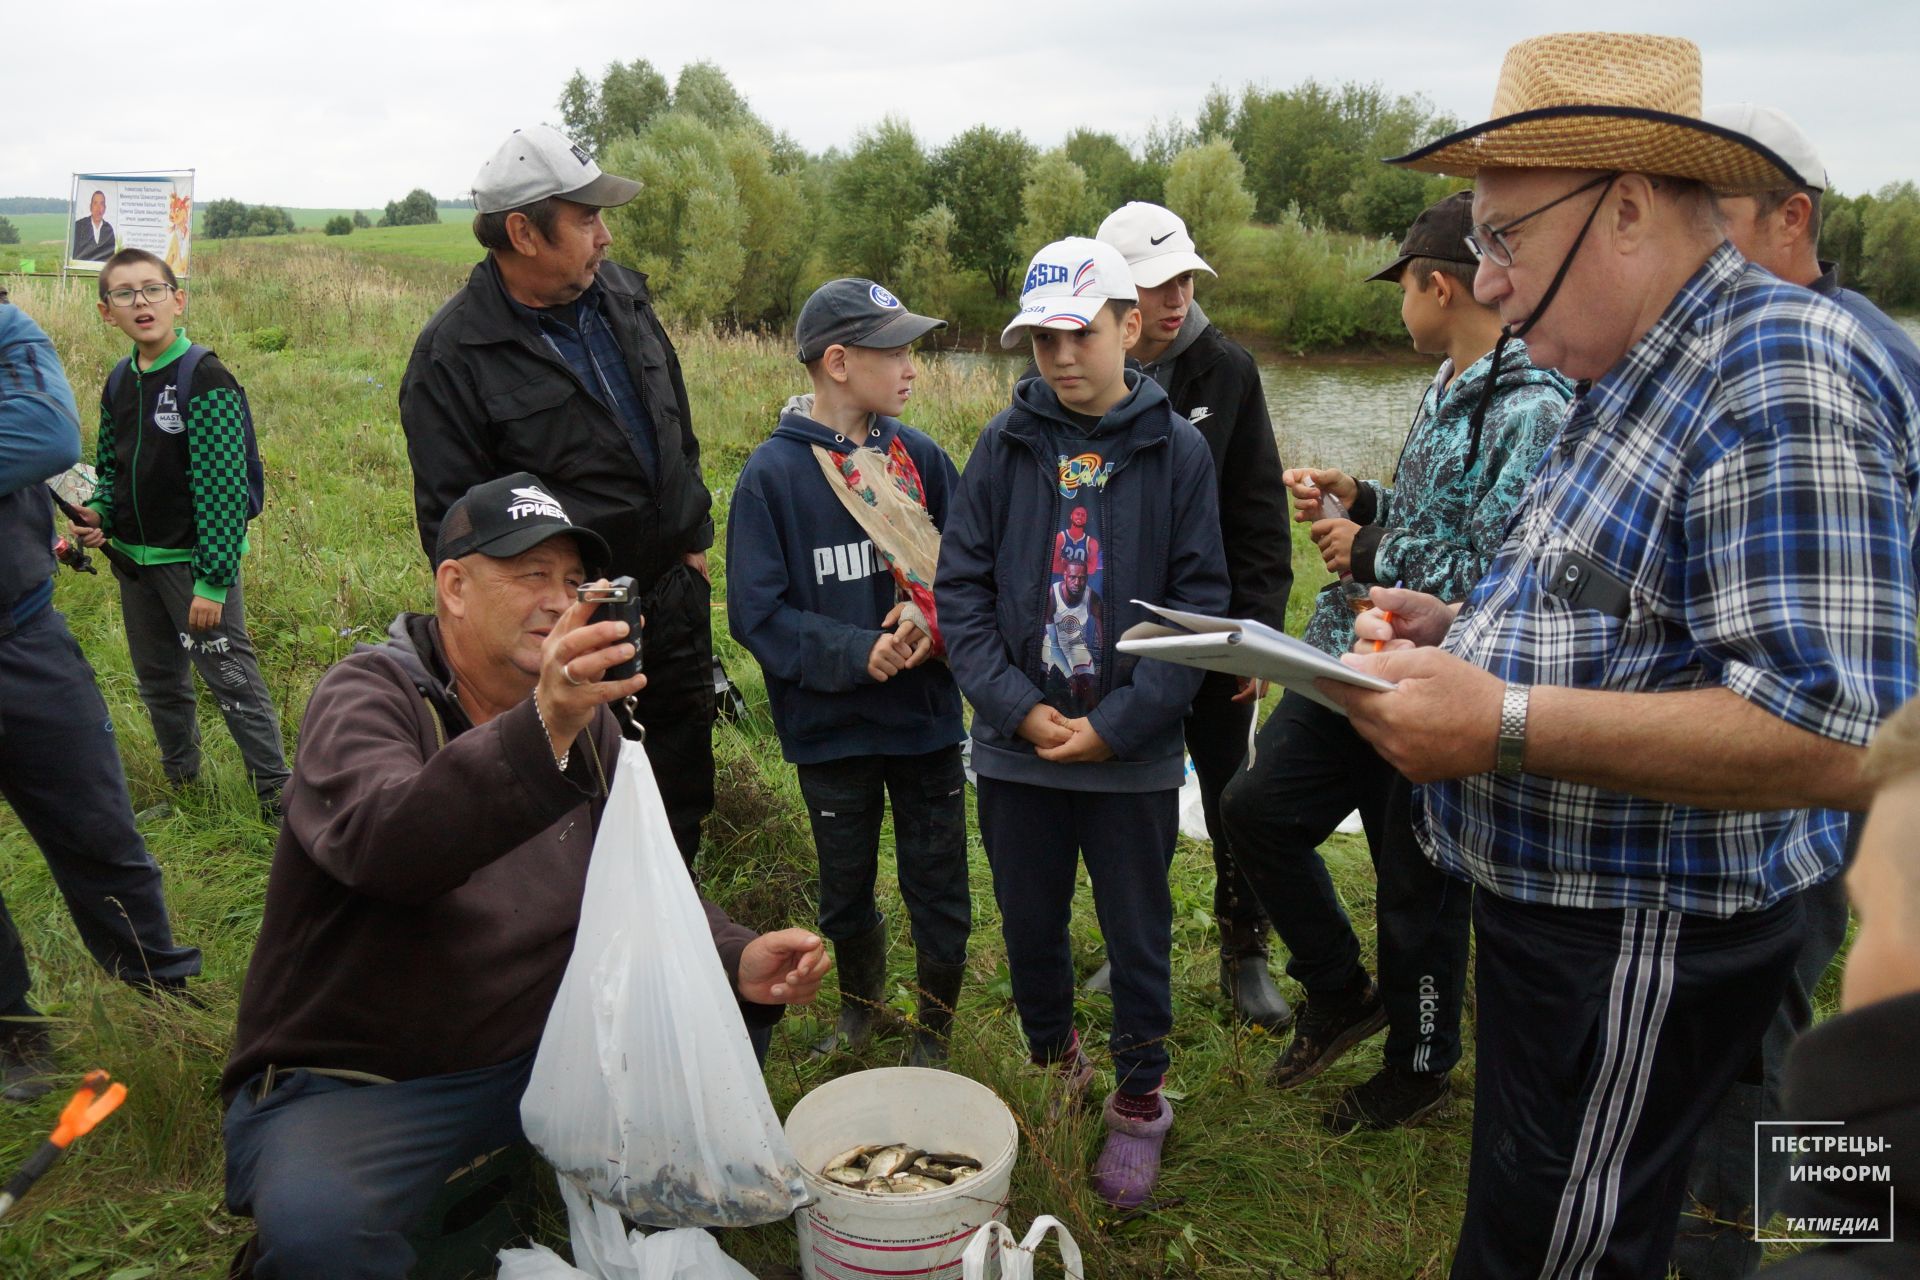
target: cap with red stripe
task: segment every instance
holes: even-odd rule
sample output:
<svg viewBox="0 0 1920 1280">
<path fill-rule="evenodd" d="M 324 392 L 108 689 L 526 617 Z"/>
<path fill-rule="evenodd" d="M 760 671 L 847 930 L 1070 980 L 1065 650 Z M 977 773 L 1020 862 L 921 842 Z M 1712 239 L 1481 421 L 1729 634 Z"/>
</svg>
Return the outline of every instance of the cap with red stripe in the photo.
<svg viewBox="0 0 1920 1280">
<path fill-rule="evenodd" d="M 1100 309 L 1112 300 L 1137 300 L 1137 290 L 1125 258 L 1111 244 L 1085 237 L 1070 237 L 1045 246 L 1032 258 L 1022 289 L 1020 309 L 1001 334 L 1003 348 L 1016 347 L 1025 336 L 1020 330 L 1038 327 L 1070 330 L 1085 329 L 1093 323 Z"/>
</svg>

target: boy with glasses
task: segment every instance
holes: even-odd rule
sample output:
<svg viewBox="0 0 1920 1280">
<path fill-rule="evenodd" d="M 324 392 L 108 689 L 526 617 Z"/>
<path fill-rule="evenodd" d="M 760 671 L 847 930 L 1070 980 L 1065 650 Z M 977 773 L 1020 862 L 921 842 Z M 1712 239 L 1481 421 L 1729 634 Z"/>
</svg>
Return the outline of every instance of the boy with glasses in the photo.
<svg viewBox="0 0 1920 1280">
<path fill-rule="evenodd" d="M 110 375 L 102 393 L 96 457 L 97 488 L 72 532 L 87 547 L 110 545 L 139 692 L 153 723 L 164 772 L 176 789 L 195 781 L 201 764 L 193 670 L 208 684 L 240 751 L 264 817 L 277 823 L 287 771 L 277 712 L 260 673 L 244 619 L 239 573 L 251 511 L 248 450 L 248 413 L 242 388 L 214 353 L 191 343 L 175 322 L 184 314 L 187 294 L 166 262 L 142 249 L 124 249 L 109 258 L 98 279 L 99 314 L 135 344 L 129 360 Z"/>
</svg>

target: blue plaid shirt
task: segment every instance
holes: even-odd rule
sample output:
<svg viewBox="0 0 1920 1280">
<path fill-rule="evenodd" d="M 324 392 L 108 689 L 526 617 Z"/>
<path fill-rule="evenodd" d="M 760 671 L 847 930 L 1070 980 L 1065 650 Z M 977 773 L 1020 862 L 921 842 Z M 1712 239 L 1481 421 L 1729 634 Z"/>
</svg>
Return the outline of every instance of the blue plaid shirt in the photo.
<svg viewBox="0 0 1920 1280">
<path fill-rule="evenodd" d="M 1639 692 L 1725 687 L 1790 724 L 1845 743 L 1864 744 L 1882 719 L 1916 691 L 1915 493 L 1920 490 L 1920 407 L 1880 346 L 1845 310 L 1750 266 L 1723 243 L 1622 361 L 1574 403 L 1495 559 L 1451 628 L 1444 647 L 1509 682 Z M 1425 787 L 1422 838 L 1441 867 L 1513 900 L 1586 908 L 1664 908 L 1719 917 L 1765 906 L 1834 874 L 1841 864 L 1846 816 L 1830 810 L 1721 811 L 1674 805 L 1542 777 L 1485 775 Z M 1570 586 L 1597 575 L 1622 587 L 1613 612 L 1569 601 Z"/>
<path fill-rule="evenodd" d="M 588 287 L 574 305 L 575 325 L 569 325 L 548 311 L 523 308 L 533 316 L 542 338 L 568 364 L 592 395 L 613 413 L 627 435 L 634 454 L 651 476 L 658 476 L 658 447 L 653 423 L 628 366 L 617 337 L 601 311 L 603 293 L 597 283 Z"/>
</svg>

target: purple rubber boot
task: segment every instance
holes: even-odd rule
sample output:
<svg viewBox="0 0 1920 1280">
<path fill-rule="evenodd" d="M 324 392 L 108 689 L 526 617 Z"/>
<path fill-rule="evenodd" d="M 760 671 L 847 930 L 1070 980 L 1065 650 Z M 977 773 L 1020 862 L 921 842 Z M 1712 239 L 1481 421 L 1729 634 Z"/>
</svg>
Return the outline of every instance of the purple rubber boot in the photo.
<svg viewBox="0 0 1920 1280">
<path fill-rule="evenodd" d="M 1162 1148 L 1173 1121 L 1172 1105 L 1156 1092 L 1160 1107 L 1159 1117 L 1149 1120 L 1124 1115 L 1116 1109 L 1117 1094 L 1109 1095 L 1105 1105 L 1104 1114 L 1109 1134 L 1094 1167 L 1094 1189 L 1107 1204 L 1122 1209 L 1132 1209 L 1144 1203 L 1149 1197 L 1159 1177 Z"/>
</svg>

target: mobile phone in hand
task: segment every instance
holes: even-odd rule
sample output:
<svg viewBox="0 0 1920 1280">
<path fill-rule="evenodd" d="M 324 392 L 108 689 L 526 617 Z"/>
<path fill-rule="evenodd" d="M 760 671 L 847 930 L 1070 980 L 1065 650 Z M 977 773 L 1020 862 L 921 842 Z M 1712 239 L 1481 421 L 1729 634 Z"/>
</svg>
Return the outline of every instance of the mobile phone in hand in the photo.
<svg viewBox="0 0 1920 1280">
<path fill-rule="evenodd" d="M 625 639 L 635 647 L 633 657 L 609 668 L 603 679 L 616 681 L 628 679 L 642 670 L 642 634 L 641 603 L 634 579 L 623 575 L 606 584 L 584 584 L 578 588 L 577 597 L 580 602 L 598 605 L 590 621 L 594 623 L 613 620 L 625 621 L 629 626 Z"/>
</svg>

